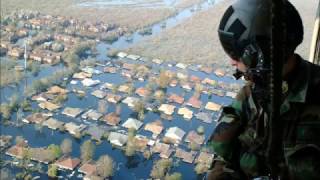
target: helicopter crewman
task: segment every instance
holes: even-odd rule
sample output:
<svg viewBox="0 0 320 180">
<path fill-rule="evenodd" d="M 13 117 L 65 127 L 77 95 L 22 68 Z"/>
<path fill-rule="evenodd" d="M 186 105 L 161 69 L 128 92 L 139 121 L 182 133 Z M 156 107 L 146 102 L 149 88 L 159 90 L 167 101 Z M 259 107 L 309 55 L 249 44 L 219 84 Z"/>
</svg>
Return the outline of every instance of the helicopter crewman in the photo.
<svg viewBox="0 0 320 180">
<path fill-rule="evenodd" d="M 238 0 L 227 9 L 220 22 L 218 33 L 222 47 L 231 59 L 231 65 L 237 69 L 236 78 L 243 76 L 247 81 L 246 85 L 241 89 L 236 98 L 230 106 L 224 107 L 215 129 L 209 141 L 209 145 L 219 157 L 213 164 L 213 168 L 208 175 L 208 179 L 252 179 L 258 177 L 269 177 L 270 173 L 267 158 L 268 140 L 270 133 L 269 121 L 270 117 L 269 85 L 271 36 L 270 10 L 271 6 L 269 0 Z M 302 59 L 295 51 L 296 47 L 303 42 L 303 26 L 301 18 L 298 12 L 290 2 L 286 1 L 284 5 L 285 10 L 283 22 L 286 28 L 286 42 L 282 74 L 282 82 L 282 96 L 280 110 L 280 119 L 283 123 L 282 135 L 283 167 L 281 179 L 292 179 L 296 180 L 305 179 L 320 179 L 320 67 Z"/>
</svg>

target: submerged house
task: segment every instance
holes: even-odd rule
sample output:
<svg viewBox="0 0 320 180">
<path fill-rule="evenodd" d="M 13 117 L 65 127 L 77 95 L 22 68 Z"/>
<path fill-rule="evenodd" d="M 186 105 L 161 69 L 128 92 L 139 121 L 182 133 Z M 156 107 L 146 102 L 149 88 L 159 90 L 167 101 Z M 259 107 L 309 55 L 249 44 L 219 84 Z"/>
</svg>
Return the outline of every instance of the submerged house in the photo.
<svg viewBox="0 0 320 180">
<path fill-rule="evenodd" d="M 215 75 L 221 77 L 225 75 L 225 71 L 223 69 L 219 68 L 214 71 Z"/>
<path fill-rule="evenodd" d="M 43 122 L 43 126 L 46 126 L 51 129 L 56 130 L 62 127 L 63 127 L 64 123 L 64 122 L 59 121 L 53 118 L 49 118 L 49 119 Z"/>
<path fill-rule="evenodd" d="M 78 79 L 82 79 L 91 78 L 92 76 L 92 74 L 83 72 L 81 72 L 73 74 L 73 77 L 71 78 Z"/>
<path fill-rule="evenodd" d="M 54 163 L 58 168 L 70 170 L 74 170 L 80 163 L 81 162 L 79 158 L 63 157 L 59 159 Z"/>
<path fill-rule="evenodd" d="M 130 107 L 133 108 L 135 104 L 135 103 L 139 101 L 139 99 L 135 97 L 126 97 L 123 101 L 122 99 L 122 103 L 126 104 Z"/>
<path fill-rule="evenodd" d="M 151 151 L 153 152 L 151 153 L 160 153 L 159 157 L 160 156 L 162 158 L 168 159 L 174 151 L 170 146 L 171 145 L 159 142 L 155 142 L 157 143 L 152 147 Z"/>
<path fill-rule="evenodd" d="M 105 91 L 100 90 L 96 90 L 91 93 L 91 94 L 96 97 L 101 99 L 105 97 L 107 94 Z"/>
<path fill-rule="evenodd" d="M 189 119 L 192 119 L 193 115 L 193 111 L 192 111 L 189 109 L 185 107 L 180 108 L 178 110 L 178 114 L 183 116 L 183 118 L 191 120 Z"/>
<path fill-rule="evenodd" d="M 123 96 L 119 95 L 108 93 L 106 96 L 106 100 L 111 103 L 115 103 L 115 104 L 119 102 L 120 100 L 121 102 L 122 97 Z"/>
<path fill-rule="evenodd" d="M 204 143 L 205 138 L 204 135 L 200 135 L 196 132 L 193 130 L 191 131 L 190 131 L 187 135 L 185 139 L 185 142 L 192 142 L 200 145 Z"/>
<path fill-rule="evenodd" d="M 82 124 L 80 125 L 78 125 L 72 122 L 68 122 L 70 123 L 66 123 L 64 126 L 67 131 L 71 134 L 76 135 L 77 133 L 81 133 L 87 126 Z"/>
<path fill-rule="evenodd" d="M 83 110 L 79 108 L 75 108 L 67 107 L 62 111 L 62 114 L 75 118 L 83 112 Z"/>
<path fill-rule="evenodd" d="M 100 83 L 100 80 L 95 80 L 87 78 L 84 79 L 80 82 L 84 85 L 83 86 L 89 87 L 97 85 Z"/>
<path fill-rule="evenodd" d="M 195 161 L 196 163 L 200 163 L 206 165 L 208 169 L 209 168 L 210 168 L 212 164 L 214 158 L 214 154 L 212 154 L 205 152 L 200 152 L 199 156 L 197 157 Z"/>
<path fill-rule="evenodd" d="M 213 119 L 213 118 L 212 114 L 204 112 L 200 112 L 196 114 L 195 113 L 195 117 L 200 120 L 206 123 L 211 123 Z"/>
<path fill-rule="evenodd" d="M 176 94 L 171 94 L 168 99 L 169 102 L 175 102 L 173 103 L 183 104 L 184 100 L 184 98 Z"/>
<path fill-rule="evenodd" d="M 10 156 L 13 157 L 20 159 L 22 159 L 25 153 L 26 148 L 22 146 L 15 145 L 11 147 L 6 151 L 6 153 L 5 154 Z"/>
<path fill-rule="evenodd" d="M 221 105 L 218 104 L 213 102 L 208 102 L 205 107 L 205 109 L 213 111 L 219 111 L 221 109 Z"/>
<path fill-rule="evenodd" d="M 116 132 L 110 132 L 109 136 L 108 137 L 108 141 L 112 144 L 117 146 L 121 146 L 120 147 L 126 144 L 128 140 L 128 136 L 124 134 Z"/>
<path fill-rule="evenodd" d="M 104 121 L 109 125 L 113 126 L 117 126 L 119 124 L 120 120 L 119 114 L 118 116 L 115 112 L 112 112 L 108 114 L 103 117 L 102 120 Z"/>
<path fill-rule="evenodd" d="M 42 113 L 33 113 L 35 114 L 31 114 L 27 117 L 21 120 L 24 122 L 27 123 L 33 123 L 40 124 L 42 123 L 50 117 L 46 114 Z"/>
<path fill-rule="evenodd" d="M 141 127 L 143 123 L 140 121 L 136 119 L 131 118 L 127 118 L 129 119 L 123 123 L 122 126 L 128 129 L 132 128 L 136 130 L 137 130 Z"/>
<path fill-rule="evenodd" d="M 116 55 L 121 58 L 125 58 L 128 54 L 124 52 L 120 52 Z"/>
<path fill-rule="evenodd" d="M 161 104 L 161 105 L 158 110 L 162 112 L 167 115 L 172 115 L 174 113 L 175 107 L 174 105 L 166 104 Z"/>
<path fill-rule="evenodd" d="M 165 134 L 165 137 L 168 138 L 176 143 L 177 143 L 181 142 L 185 134 L 185 133 L 186 132 L 181 129 L 177 127 L 172 127 L 170 128 L 169 128 Z"/>
<path fill-rule="evenodd" d="M 91 161 L 92 162 L 87 162 L 81 165 L 81 166 L 78 170 L 78 172 L 88 175 L 91 175 L 96 173 L 97 169 L 97 167 L 95 163 Z"/>
<path fill-rule="evenodd" d="M 194 108 L 198 108 L 199 109 L 200 108 L 202 103 L 197 97 L 193 96 L 188 100 L 189 101 L 185 104 Z"/>
<path fill-rule="evenodd" d="M 98 141 L 100 141 L 103 136 L 106 133 L 104 132 L 108 132 L 108 129 L 101 126 L 93 125 L 89 127 L 85 132 L 91 136 L 93 140 L 94 139 Z"/>
<path fill-rule="evenodd" d="M 97 121 L 98 120 L 103 116 L 103 114 L 95 110 L 91 109 L 89 110 L 83 114 L 82 114 L 81 118 L 85 119 L 89 119 Z"/>
<path fill-rule="evenodd" d="M 47 93 L 52 94 L 67 94 L 69 91 L 58 86 L 53 86 L 49 88 L 47 92 Z"/>
<path fill-rule="evenodd" d="M 136 89 L 135 93 L 142 97 L 146 97 L 150 95 L 151 92 L 147 89 L 143 87 L 139 87 L 141 88 Z"/>
<path fill-rule="evenodd" d="M 163 129 L 163 126 L 161 121 L 159 120 L 155 120 L 157 121 L 151 122 L 146 124 L 144 128 L 147 131 L 149 131 L 156 135 L 162 134 L 161 133 Z"/>
<path fill-rule="evenodd" d="M 50 110 L 48 111 L 53 111 L 60 108 L 61 106 L 58 105 L 48 101 L 43 101 L 45 102 L 42 102 L 38 104 L 40 108 Z"/>
<path fill-rule="evenodd" d="M 189 163 L 193 163 L 193 162 L 195 158 L 196 152 L 194 151 L 189 152 L 182 150 L 184 149 L 178 148 L 176 150 L 175 156 L 182 159 L 182 161 Z"/>
</svg>

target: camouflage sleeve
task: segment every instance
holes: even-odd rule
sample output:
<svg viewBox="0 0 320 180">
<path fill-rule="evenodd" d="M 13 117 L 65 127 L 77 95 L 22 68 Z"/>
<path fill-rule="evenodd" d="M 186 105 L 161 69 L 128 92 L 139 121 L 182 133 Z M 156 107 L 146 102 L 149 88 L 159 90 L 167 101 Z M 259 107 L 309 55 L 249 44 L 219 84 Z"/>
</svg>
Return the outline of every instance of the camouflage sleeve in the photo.
<svg viewBox="0 0 320 180">
<path fill-rule="evenodd" d="M 243 102 L 246 98 L 248 93 L 246 91 L 248 87 L 244 86 L 239 92 L 236 98 L 230 106 L 224 107 L 221 115 L 218 121 L 218 123 L 210 139 L 209 144 L 215 153 L 220 156 L 225 160 L 230 162 L 233 158 L 234 154 L 232 153 L 238 144 L 238 136 L 243 123 L 241 121 L 242 106 Z"/>
</svg>

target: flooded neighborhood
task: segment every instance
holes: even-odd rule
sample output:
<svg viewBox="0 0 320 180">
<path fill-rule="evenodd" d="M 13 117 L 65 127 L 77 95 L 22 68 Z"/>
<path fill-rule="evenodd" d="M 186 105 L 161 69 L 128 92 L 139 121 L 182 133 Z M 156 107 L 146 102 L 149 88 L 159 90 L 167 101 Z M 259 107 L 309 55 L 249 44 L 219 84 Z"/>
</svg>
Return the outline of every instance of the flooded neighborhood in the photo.
<svg viewBox="0 0 320 180">
<path fill-rule="evenodd" d="M 0 147 L 1 153 L 0 163 L 2 179 L 84 179 L 88 180 L 105 179 L 127 180 L 132 179 L 203 179 L 216 155 L 207 143 L 215 127 L 223 106 L 230 104 L 245 81 L 237 81 L 232 77 L 233 69 L 227 67 L 227 60 L 222 62 L 203 52 L 187 52 L 189 45 L 180 44 L 170 49 L 192 54 L 183 60 L 183 55 L 175 54 L 166 58 L 166 50 L 159 50 L 159 55 L 152 52 L 159 47 L 149 45 L 153 38 L 164 37 L 161 33 L 165 32 L 211 8 L 219 5 L 220 1 L 174 1 L 168 0 L 160 1 L 77 1 L 73 8 L 98 8 L 97 13 L 110 6 L 112 12 L 125 6 L 136 9 L 141 8 L 149 13 L 161 9 L 162 15 L 154 15 L 154 19 L 129 26 L 123 21 L 96 17 L 95 21 L 71 14 L 59 14 L 28 9 L 16 9 L 1 17 L 1 41 L 0 45 L 1 67 L 0 95 L 1 99 Z"/>
</svg>

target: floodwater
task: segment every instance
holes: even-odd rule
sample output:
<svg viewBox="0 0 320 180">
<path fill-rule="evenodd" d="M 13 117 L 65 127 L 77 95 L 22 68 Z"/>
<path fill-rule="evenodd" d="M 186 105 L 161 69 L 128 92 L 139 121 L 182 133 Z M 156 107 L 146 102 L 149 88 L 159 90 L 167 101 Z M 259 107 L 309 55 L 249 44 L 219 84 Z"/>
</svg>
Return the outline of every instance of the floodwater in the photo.
<svg viewBox="0 0 320 180">
<path fill-rule="evenodd" d="M 86 1 L 78 3 L 78 6 L 83 7 L 91 7 L 100 8 L 119 7 L 124 6 L 128 7 L 143 8 L 148 8 L 171 7 L 175 5 L 177 0 L 155 0 L 151 1 L 139 0 L 95 0 L 91 1 Z"/>
<path fill-rule="evenodd" d="M 140 152 L 132 157 L 126 157 L 122 151 L 112 147 L 105 139 L 101 144 L 97 145 L 93 159 L 96 160 L 102 155 L 106 154 L 113 158 L 115 163 L 113 179 L 121 180 L 142 179 L 148 179 L 151 171 L 153 162 L 159 158 L 158 154 L 153 154 L 151 158 L 147 161 Z M 78 140 L 67 133 L 51 130 L 45 127 L 39 128 L 32 124 L 24 124 L 20 127 L 0 124 L 0 129 L 1 135 L 22 136 L 26 139 L 31 147 L 40 147 L 47 146 L 51 144 L 60 144 L 64 138 L 71 138 L 73 145 L 72 157 L 80 157 L 80 145 L 91 137 L 86 136 Z M 126 59 L 110 59 L 106 56 L 108 48 L 126 48 L 133 44 L 137 43 L 144 39 L 144 36 L 134 32 L 131 36 L 131 41 L 127 41 L 126 37 L 122 37 L 117 41 L 111 44 L 101 43 L 97 44 L 98 55 L 96 58 L 103 63 L 111 62 L 111 66 L 116 61 L 145 64 L 145 62 L 139 61 L 139 62 Z M 207 141 L 215 126 L 214 120 L 210 125 L 199 120 L 194 117 L 189 121 L 184 120 L 181 115 L 177 115 L 176 110 L 171 121 L 166 120 L 162 120 L 165 129 L 176 126 L 187 132 L 194 130 L 201 125 L 205 127 L 205 136 Z M 25 86 L 31 84 L 33 80 L 43 77 L 49 76 L 54 72 L 63 67 L 63 64 L 53 66 L 43 65 L 41 70 L 37 76 L 28 75 L 27 81 L 23 80 L 17 87 L 7 87 L 0 89 L 1 101 L 5 101 L 14 93 L 22 92 Z M 83 99 L 70 92 L 68 95 L 68 99 L 65 103 L 64 107 L 68 106 L 86 109 L 90 108 L 97 109 L 99 99 L 91 95 L 91 92 L 99 88 L 99 85 L 91 88 L 86 88 L 86 95 Z M 175 16 L 152 26 L 152 35 L 158 35 L 164 27 L 160 27 L 164 22 L 167 28 L 172 27 L 189 17 L 191 17 L 194 12 L 189 8 L 182 11 Z M 182 173 L 182 179 L 203 179 L 203 175 L 197 176 L 194 170 L 194 165 L 182 162 L 175 158 L 178 165 L 173 167 L 169 173 L 178 172 Z M 69 122 L 82 123 L 87 125 L 96 124 L 99 126 L 106 126 L 103 122 L 85 121 L 79 118 L 71 118 L 61 114 L 62 108 L 52 116 L 60 121 Z M 118 73 L 116 74 L 106 74 L 94 75 L 92 79 L 99 79 L 102 83 L 107 82 L 120 84 L 127 81 Z M 198 71 L 193 71 L 187 68 L 188 75 L 195 75 L 203 79 L 207 77 L 213 79 L 230 83 L 240 83 L 229 77 L 219 78 L 212 74 L 208 74 Z M 228 97 L 201 95 L 201 99 L 203 103 L 211 101 L 226 105 L 231 103 L 232 99 Z M 136 114 L 124 104 L 120 102 L 121 108 L 121 124 L 130 117 L 136 118 Z M 193 92 L 186 92 L 180 87 L 167 87 L 167 94 L 174 93 L 180 94 L 184 93 L 185 100 L 192 96 Z M 164 69 L 181 72 L 182 70 L 175 67 L 168 67 L 167 62 L 160 66 L 156 64 L 151 63 L 154 72 Z M 151 122 L 160 118 L 160 114 L 152 112 L 146 112 L 144 122 L 145 123 Z M 71 177 L 67 177 L 72 171 L 59 171 L 59 175 L 64 179 L 79 179 L 81 178 L 77 172 Z M 107 109 L 107 113 L 115 111 L 115 104 L 108 104 Z M 22 170 L 13 166 L 6 165 L 14 174 Z M 80 82 L 76 85 L 68 84 L 67 89 L 82 88 Z M 135 88 L 144 86 L 149 82 L 134 82 Z M 49 178 L 45 174 L 33 173 L 34 176 L 39 175 L 41 180 Z M 151 136 L 150 133 L 140 129 L 137 134 Z M 210 6 L 210 3 L 206 2 L 201 5 L 203 11 Z M 12 117 L 12 121 L 17 122 L 15 113 Z M 184 143 L 179 147 L 186 150 L 186 144 Z M 2 159 L 11 159 L 8 156 L 2 155 Z M 219 112 L 213 113 L 215 119 L 219 114 Z M 37 104 L 33 101 L 32 107 L 36 108 Z M 199 110 L 191 108 L 196 114 Z M 24 116 L 30 115 L 30 112 L 25 112 Z M 42 170 L 47 171 L 45 165 Z M 96 68 L 102 70 L 101 66 Z"/>
</svg>

